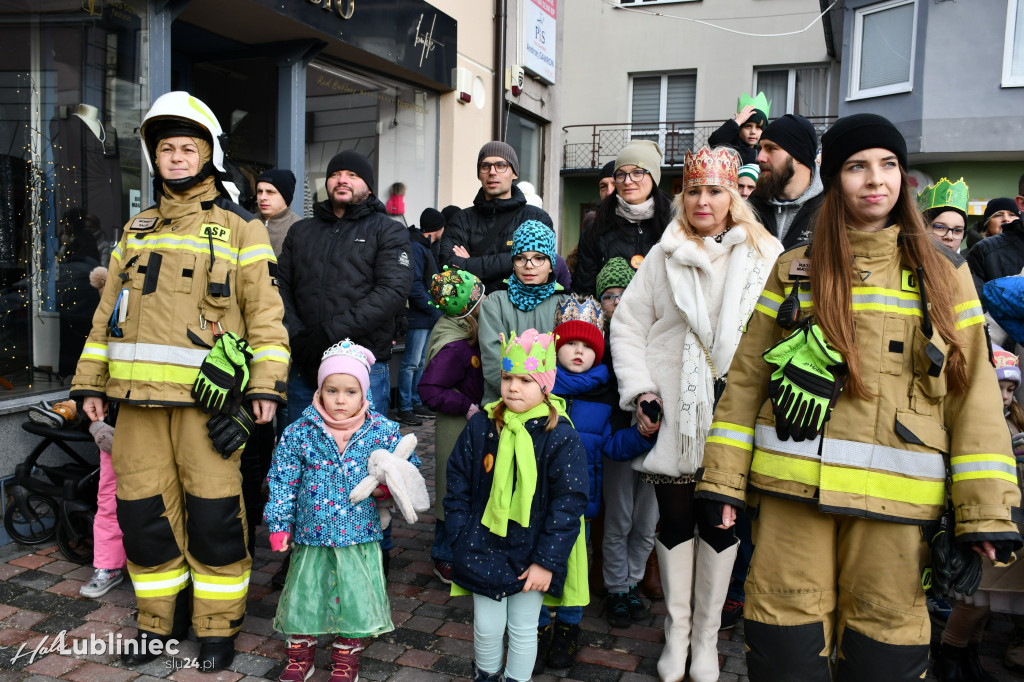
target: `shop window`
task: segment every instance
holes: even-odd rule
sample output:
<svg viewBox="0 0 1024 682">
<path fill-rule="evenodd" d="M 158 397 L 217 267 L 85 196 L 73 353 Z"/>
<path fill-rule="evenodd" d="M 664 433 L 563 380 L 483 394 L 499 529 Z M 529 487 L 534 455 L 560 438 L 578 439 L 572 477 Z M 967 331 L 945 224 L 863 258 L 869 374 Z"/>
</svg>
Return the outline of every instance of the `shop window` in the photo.
<svg viewBox="0 0 1024 682">
<path fill-rule="evenodd" d="M 872 97 L 912 91 L 913 86 L 913 74 L 916 33 L 916 0 L 891 0 L 855 10 L 854 19 L 850 99 Z"/>
<path fill-rule="evenodd" d="M 137 131 L 150 97 L 145 87 L 146 59 L 143 37 L 146 30 L 146 3 L 135 0 L 108 5 L 15 1 L 6 5 L 0 37 L 0 205 L 0 397 L 49 389 L 69 382 L 88 333 L 100 293 L 90 283 L 89 273 L 97 266 L 106 264 L 127 217 L 141 209 L 142 157 Z"/>
<path fill-rule="evenodd" d="M 670 74 L 632 77 L 630 98 L 631 106 L 631 126 L 630 139 L 648 139 L 656 142 L 661 146 L 666 164 L 682 163 L 685 151 L 691 149 L 694 143 L 694 126 L 696 91 L 696 73 L 683 74 Z"/>
<path fill-rule="evenodd" d="M 543 142 L 543 125 L 524 117 L 513 111 L 508 114 L 506 141 L 515 149 L 519 162 L 519 180 L 532 183 L 538 194 L 542 194 Z"/>
<path fill-rule="evenodd" d="M 772 68 L 756 70 L 754 92 L 764 92 L 771 105 L 772 119 L 787 113 L 797 114 L 807 117 L 817 117 L 834 115 L 829 109 L 830 95 L 830 73 L 828 65 L 808 65 L 788 68 Z"/>
<path fill-rule="evenodd" d="M 1008 0 L 1002 75 L 1001 83 L 1003 87 L 1019 87 L 1024 86 L 1024 0 Z"/>
</svg>

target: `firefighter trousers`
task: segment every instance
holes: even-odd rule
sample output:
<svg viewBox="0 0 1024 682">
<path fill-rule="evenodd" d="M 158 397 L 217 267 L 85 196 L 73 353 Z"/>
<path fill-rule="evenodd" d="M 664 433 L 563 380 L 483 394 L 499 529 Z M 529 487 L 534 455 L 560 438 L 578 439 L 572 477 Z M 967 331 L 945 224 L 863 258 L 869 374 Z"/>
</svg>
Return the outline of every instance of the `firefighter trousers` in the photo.
<svg viewBox="0 0 1024 682">
<path fill-rule="evenodd" d="M 209 417 L 196 407 L 142 407 L 122 404 L 118 415 L 112 455 L 117 479 L 117 515 L 123 532 L 128 569 L 137 596 L 139 629 L 160 635 L 179 634 L 187 622 L 186 614 L 174 612 L 191 607 L 191 623 L 197 637 L 227 637 L 238 633 L 244 615 L 251 560 L 246 545 L 246 532 L 239 465 L 241 449 L 225 460 L 212 446 L 205 424 Z M 187 591 L 191 584 L 191 604 Z"/>
<path fill-rule="evenodd" d="M 827 682 L 831 680 L 874 682 L 924 679 L 928 661 L 930 626 L 920 577 L 929 553 L 919 526 L 849 516 L 822 513 L 816 504 L 762 495 L 753 528 L 755 549 L 746 582 L 745 623 L 748 674 L 751 682 Z M 836 648 L 836 662 L 833 670 L 830 657 Z"/>
</svg>

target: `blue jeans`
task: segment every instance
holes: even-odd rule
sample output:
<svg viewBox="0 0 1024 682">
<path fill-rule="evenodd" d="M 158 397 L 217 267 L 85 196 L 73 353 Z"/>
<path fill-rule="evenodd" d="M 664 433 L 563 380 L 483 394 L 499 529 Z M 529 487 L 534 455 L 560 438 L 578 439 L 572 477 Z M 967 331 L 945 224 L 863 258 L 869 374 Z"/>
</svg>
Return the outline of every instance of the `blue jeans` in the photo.
<svg viewBox="0 0 1024 682">
<path fill-rule="evenodd" d="M 432 561 L 453 563 L 453 551 L 447 537 L 444 520 L 435 519 L 435 535 L 433 543 L 431 547 L 431 557 Z"/>
<path fill-rule="evenodd" d="M 387 418 L 390 405 L 390 378 L 388 361 L 379 361 L 370 369 L 369 380 L 371 402 L 374 410 Z"/>
<path fill-rule="evenodd" d="M 745 602 L 745 592 L 744 585 L 754 548 L 752 541 L 752 522 L 745 511 L 738 511 L 736 522 L 736 533 L 740 543 L 727 594 L 727 599 Z"/>
<path fill-rule="evenodd" d="M 409 329 L 406 335 L 404 355 L 400 366 L 398 382 L 399 410 L 405 412 L 410 411 L 422 404 L 417 388 L 425 367 L 426 346 L 431 330 L 427 329 Z"/>
<path fill-rule="evenodd" d="M 317 378 L 307 379 L 293 363 L 289 373 L 287 391 L 287 404 L 278 411 L 277 426 L 277 433 L 278 439 L 289 425 L 299 419 L 306 408 L 312 404 L 313 396 L 318 387 L 315 384 Z"/>
</svg>

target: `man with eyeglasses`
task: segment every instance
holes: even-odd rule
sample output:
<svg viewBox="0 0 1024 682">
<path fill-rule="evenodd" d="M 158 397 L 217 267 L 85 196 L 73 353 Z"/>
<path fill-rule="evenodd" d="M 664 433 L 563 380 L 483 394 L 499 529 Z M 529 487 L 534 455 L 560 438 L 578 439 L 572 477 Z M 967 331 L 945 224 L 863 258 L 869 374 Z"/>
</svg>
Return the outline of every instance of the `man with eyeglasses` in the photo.
<svg viewBox="0 0 1024 682">
<path fill-rule="evenodd" d="M 504 288 L 503 281 L 514 272 L 511 257 L 512 235 L 519 226 L 528 220 L 537 220 L 550 227 L 554 227 L 551 218 L 544 210 L 527 204 L 525 196 L 513 182 L 518 179 L 519 163 L 515 150 L 506 142 L 490 141 L 479 150 L 476 172 L 481 186 L 471 206 L 454 215 L 448 225 L 441 242 L 440 253 L 442 264 L 469 271 L 481 279 L 489 292 Z"/>
</svg>

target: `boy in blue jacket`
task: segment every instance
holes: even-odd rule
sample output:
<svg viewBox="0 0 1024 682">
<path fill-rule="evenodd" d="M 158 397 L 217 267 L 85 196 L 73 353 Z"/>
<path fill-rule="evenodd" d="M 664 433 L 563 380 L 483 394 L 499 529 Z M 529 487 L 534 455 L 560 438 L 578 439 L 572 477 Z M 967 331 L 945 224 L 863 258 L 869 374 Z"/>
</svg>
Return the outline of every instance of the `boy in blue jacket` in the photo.
<svg viewBox="0 0 1024 682">
<path fill-rule="evenodd" d="M 645 438 L 634 425 L 614 432 L 611 423 L 613 407 L 618 403 L 617 389 L 607 364 L 602 362 L 605 348 L 603 311 L 601 305 L 593 298 L 573 295 L 557 310 L 555 330 L 558 368 L 553 393 L 565 400 L 566 411 L 580 437 L 587 454 L 589 475 L 588 505 L 584 514 L 589 541 L 590 521 L 597 516 L 601 506 L 603 456 L 613 456 L 617 459 L 627 459 L 639 456 L 650 449 L 657 434 Z M 582 618 L 582 607 L 558 607 L 553 625 L 547 608 L 541 610 L 538 635 L 539 645 L 535 673 L 541 672 L 546 665 L 556 670 L 571 667 L 579 648 L 580 622 Z"/>
</svg>

